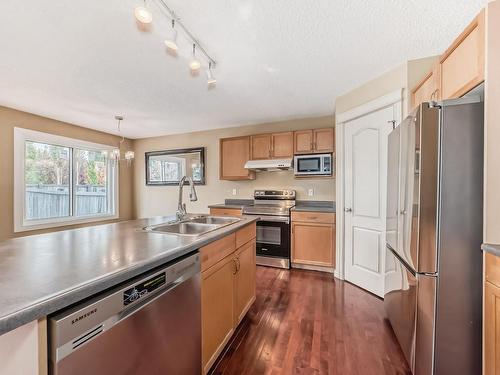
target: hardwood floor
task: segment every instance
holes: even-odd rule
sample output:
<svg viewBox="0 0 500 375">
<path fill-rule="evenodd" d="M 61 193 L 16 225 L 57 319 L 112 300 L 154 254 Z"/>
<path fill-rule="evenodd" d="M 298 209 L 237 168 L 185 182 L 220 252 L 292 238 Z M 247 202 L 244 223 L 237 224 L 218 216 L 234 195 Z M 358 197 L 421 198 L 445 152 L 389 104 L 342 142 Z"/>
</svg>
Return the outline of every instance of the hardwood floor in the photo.
<svg viewBox="0 0 500 375">
<path fill-rule="evenodd" d="M 370 375 L 411 374 L 388 321 L 384 319 L 383 304 L 382 300 L 348 283 L 336 280 L 330 275 L 318 272 L 295 270 L 290 271 L 264 267 L 257 267 L 257 296 L 256 301 L 249 313 L 239 327 L 232 341 L 211 370 L 211 375 L 256 374 L 303 374 Z"/>
</svg>

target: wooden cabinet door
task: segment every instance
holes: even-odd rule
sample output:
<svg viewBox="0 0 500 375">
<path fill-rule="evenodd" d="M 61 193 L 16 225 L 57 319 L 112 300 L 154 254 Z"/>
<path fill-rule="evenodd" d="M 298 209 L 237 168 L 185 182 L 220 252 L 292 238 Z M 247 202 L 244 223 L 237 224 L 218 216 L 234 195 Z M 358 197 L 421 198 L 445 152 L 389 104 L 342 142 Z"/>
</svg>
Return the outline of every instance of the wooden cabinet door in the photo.
<svg viewBox="0 0 500 375">
<path fill-rule="evenodd" d="M 210 215 L 219 216 L 240 216 L 242 215 L 242 211 L 241 209 L 217 208 L 210 208 Z"/>
<path fill-rule="evenodd" d="M 334 250 L 335 228 L 335 224 L 325 224 L 301 222 L 292 222 L 292 263 L 311 265 L 334 267 Z"/>
<path fill-rule="evenodd" d="M 489 282 L 485 282 L 484 299 L 485 297 L 484 306 L 484 342 L 485 346 L 484 351 L 484 367 L 485 375 L 496 375 L 500 374 L 500 288 L 497 287 Z"/>
<path fill-rule="evenodd" d="M 255 179 L 255 173 L 244 168 L 245 163 L 250 159 L 250 137 L 246 136 L 247 137 L 240 137 L 220 139 L 220 152 L 219 157 L 220 159 L 219 172 L 221 180 L 240 180 Z"/>
<path fill-rule="evenodd" d="M 334 152 L 334 128 L 327 128 L 323 129 L 314 129 L 314 153 L 325 153 Z"/>
<path fill-rule="evenodd" d="M 251 136 L 251 159 L 254 160 L 263 159 L 267 159 L 271 158 L 272 139 L 270 134 L 265 134 L 261 135 L 257 135 Z"/>
<path fill-rule="evenodd" d="M 440 59 L 441 69 L 441 95 L 442 99 L 458 98 L 466 93 L 479 84 L 484 81 L 485 61 L 485 14 L 483 10 L 454 42 L 442 56 Z"/>
<path fill-rule="evenodd" d="M 412 92 L 412 108 L 416 107 L 422 103 L 432 100 L 433 96 L 435 93 L 435 87 L 433 74 L 431 71 L 425 78 L 421 83 L 417 85 L 415 89 Z"/>
<path fill-rule="evenodd" d="M 236 270 L 236 264 L 233 257 L 229 256 L 206 271 L 202 273 L 202 286 L 201 290 L 202 298 L 202 365 L 205 372 L 207 372 L 230 338 L 233 332 L 234 306 L 234 277 Z"/>
<path fill-rule="evenodd" d="M 256 243 L 254 239 L 244 245 L 236 251 L 237 272 L 235 276 L 235 308 L 234 323 L 235 327 L 239 324 L 255 300 L 256 265 Z"/>
<path fill-rule="evenodd" d="M 300 131 L 294 131 L 294 154 L 307 154 L 313 152 L 313 130 L 302 130 Z"/>
<path fill-rule="evenodd" d="M 278 133 L 272 134 L 272 157 L 277 159 L 288 158 L 292 158 L 294 153 L 294 141 L 293 132 L 286 132 L 282 133 Z"/>
</svg>

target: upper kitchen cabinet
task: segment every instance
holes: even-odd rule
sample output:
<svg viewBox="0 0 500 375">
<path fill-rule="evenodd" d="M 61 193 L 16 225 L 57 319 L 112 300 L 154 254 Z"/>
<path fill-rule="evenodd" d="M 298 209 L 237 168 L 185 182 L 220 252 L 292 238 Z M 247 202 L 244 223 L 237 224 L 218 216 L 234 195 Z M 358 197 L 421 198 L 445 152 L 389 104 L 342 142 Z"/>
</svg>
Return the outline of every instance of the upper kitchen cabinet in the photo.
<svg viewBox="0 0 500 375">
<path fill-rule="evenodd" d="M 484 9 L 467 27 L 448 49 L 440 58 L 441 72 L 441 99 L 457 98 L 463 95 L 479 84 L 484 81 L 485 61 L 485 13 Z"/>
<path fill-rule="evenodd" d="M 433 69 L 412 91 L 411 94 L 412 109 L 416 107 L 421 103 L 430 101 L 435 100 L 440 100 L 440 65 L 436 63 Z"/>
<path fill-rule="evenodd" d="M 220 139 L 220 159 L 219 172 L 221 180 L 250 180 L 255 178 L 255 173 L 244 168 L 245 163 L 250 159 L 251 150 L 250 145 L 250 136 L 245 136 L 243 137 L 239 137 Z"/>
<path fill-rule="evenodd" d="M 485 77 L 485 14 L 484 9 L 467 27 L 445 52 L 440 56 L 438 62 L 434 66 L 432 70 L 411 92 L 411 103 L 413 108 L 424 102 L 435 100 L 441 100 L 457 98 L 462 96 L 484 81 Z"/>
<path fill-rule="evenodd" d="M 276 133 L 272 134 L 272 152 L 273 158 L 280 159 L 288 158 L 292 158 L 294 153 L 294 148 L 293 144 L 294 140 L 293 132 L 283 132 L 281 133 Z"/>
<path fill-rule="evenodd" d="M 294 134 L 294 154 L 300 154 L 325 153 L 334 152 L 334 128 L 322 128 L 324 129 L 319 129 L 296 131 Z"/>
<path fill-rule="evenodd" d="M 268 159 L 272 159 L 293 158 L 293 132 L 284 132 L 280 133 L 264 134 L 251 136 L 251 160 Z"/>
<path fill-rule="evenodd" d="M 263 134 L 261 135 L 257 135 L 251 136 L 251 160 L 267 159 L 271 158 L 272 154 L 272 143 L 271 134 Z"/>
</svg>

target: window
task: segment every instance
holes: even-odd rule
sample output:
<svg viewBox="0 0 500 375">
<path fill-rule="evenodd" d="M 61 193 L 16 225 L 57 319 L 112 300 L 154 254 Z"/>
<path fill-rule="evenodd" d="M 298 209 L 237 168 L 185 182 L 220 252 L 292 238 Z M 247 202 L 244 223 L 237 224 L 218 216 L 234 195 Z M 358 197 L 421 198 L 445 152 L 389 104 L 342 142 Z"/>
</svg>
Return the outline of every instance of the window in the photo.
<svg viewBox="0 0 500 375">
<path fill-rule="evenodd" d="M 20 128 L 15 128 L 15 182 L 14 223 L 16 232 L 42 228 L 116 218 L 118 217 L 117 193 L 118 169 L 108 156 L 114 147 L 96 144 Z"/>
</svg>

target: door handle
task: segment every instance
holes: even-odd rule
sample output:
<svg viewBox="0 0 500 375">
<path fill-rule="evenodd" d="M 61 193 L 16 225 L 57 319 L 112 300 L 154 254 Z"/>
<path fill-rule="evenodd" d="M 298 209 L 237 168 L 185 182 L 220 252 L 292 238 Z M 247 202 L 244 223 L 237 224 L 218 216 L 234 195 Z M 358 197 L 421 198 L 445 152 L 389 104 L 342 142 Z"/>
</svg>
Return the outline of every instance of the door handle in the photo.
<svg viewBox="0 0 500 375">
<path fill-rule="evenodd" d="M 344 208 L 344 211 L 347 213 L 352 212 L 352 208 Z"/>
</svg>

